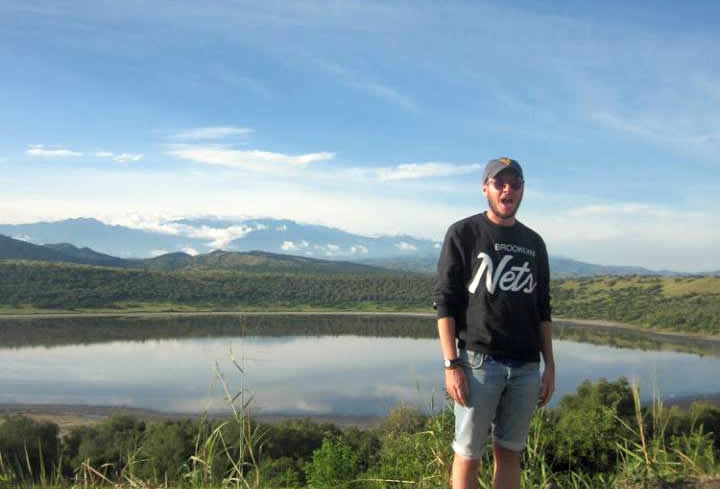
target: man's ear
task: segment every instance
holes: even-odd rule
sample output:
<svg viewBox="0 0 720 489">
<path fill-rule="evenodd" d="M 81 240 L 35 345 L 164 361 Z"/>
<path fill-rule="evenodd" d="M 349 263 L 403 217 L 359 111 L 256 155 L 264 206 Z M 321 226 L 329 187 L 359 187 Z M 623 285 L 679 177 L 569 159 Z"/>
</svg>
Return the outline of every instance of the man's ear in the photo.
<svg viewBox="0 0 720 489">
<path fill-rule="evenodd" d="M 484 182 L 482 186 L 482 192 L 485 197 L 487 197 L 487 182 Z"/>
</svg>

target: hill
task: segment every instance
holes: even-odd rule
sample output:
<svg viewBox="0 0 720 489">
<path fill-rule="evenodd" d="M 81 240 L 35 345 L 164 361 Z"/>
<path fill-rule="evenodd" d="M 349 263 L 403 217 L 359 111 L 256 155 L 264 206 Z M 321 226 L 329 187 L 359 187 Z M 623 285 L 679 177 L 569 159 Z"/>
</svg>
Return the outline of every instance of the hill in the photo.
<svg viewBox="0 0 720 489">
<path fill-rule="evenodd" d="M 28 261 L 0 261 L 0 311 L 74 310 L 79 311 L 107 310 L 122 311 L 231 311 L 244 310 L 267 311 L 339 310 L 348 311 L 417 311 L 432 312 L 430 301 L 434 278 L 429 274 L 402 273 L 376 269 L 337 268 L 320 271 L 312 261 L 313 268 L 290 260 L 286 262 L 265 261 L 273 256 L 245 254 L 245 258 L 257 260 L 256 264 L 243 265 L 234 270 L 216 270 L 190 267 L 171 272 L 101 267 Z M 554 317 L 624 322 L 646 328 L 720 335 L 720 277 L 675 277 L 630 276 L 626 277 L 599 277 L 555 280 L 550 284 Z M 330 261 L 328 267 L 343 265 Z"/>
<path fill-rule="evenodd" d="M 207 271 L 214 270 L 263 272 L 293 272 L 316 273 L 388 273 L 388 271 L 380 268 L 351 262 L 323 260 L 299 256 L 270 253 L 261 251 L 241 252 L 232 252 L 217 250 L 208 254 L 193 256 L 183 253 L 173 253 L 141 261 L 148 270 L 167 271 L 190 269 Z"/>
<path fill-rule="evenodd" d="M 631 276 L 629 277 L 603 277 L 557 280 L 552 283 L 552 292 L 553 314 L 563 317 L 619 321 L 644 327 L 698 333 L 720 334 L 720 276 L 693 276 L 671 277 Z"/>
<path fill-rule="evenodd" d="M 56 251 L 67 257 L 77 259 L 78 263 L 91 264 L 103 266 L 128 267 L 139 266 L 137 262 L 123 259 L 97 252 L 89 248 L 80 248 L 68 243 L 59 243 L 55 244 L 49 244 L 43 245 L 43 247 Z"/>
<path fill-rule="evenodd" d="M 85 258 L 71 255 L 50 247 L 40 246 L 15 239 L 6 236 L 0 235 L 0 259 L 19 260 L 31 260 L 53 262 L 86 263 L 89 261 Z"/>
<path fill-rule="evenodd" d="M 236 271 L 219 270 L 187 269 L 171 272 L 113 268 L 31 261 L 0 261 L 0 308 L 19 309 L 94 310 L 100 309 L 123 310 L 300 310 L 409 310 L 429 307 L 428 291 L 432 286 L 431 276 L 393 272 L 350 264 L 346 269 L 336 262 L 329 262 L 329 268 L 321 272 L 309 266 L 286 261 L 284 269 L 274 261 L 267 263 L 264 255 L 257 255 L 258 263 Z"/>
<path fill-rule="evenodd" d="M 173 271 L 189 269 L 200 270 L 213 270 L 267 272 L 346 273 L 378 273 L 387 271 L 377 267 L 349 262 L 324 260 L 305 257 L 270 253 L 260 251 L 244 252 L 232 252 L 216 250 L 208 254 L 195 256 L 182 252 L 165 254 L 154 258 L 138 260 L 127 260 L 100 253 L 88 248 L 81 248 L 65 243 L 40 246 L 0 235 L 0 260 L 27 260 L 81 264 L 126 268 L 139 268 L 157 271 Z"/>
</svg>

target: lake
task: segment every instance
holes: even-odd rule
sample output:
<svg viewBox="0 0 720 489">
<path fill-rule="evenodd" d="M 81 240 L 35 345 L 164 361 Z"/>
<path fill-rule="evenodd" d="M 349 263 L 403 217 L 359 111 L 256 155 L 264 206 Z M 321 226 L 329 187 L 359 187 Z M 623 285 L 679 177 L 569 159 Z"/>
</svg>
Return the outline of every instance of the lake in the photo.
<svg viewBox="0 0 720 489">
<path fill-rule="evenodd" d="M 136 407 L 176 413 L 222 412 L 227 410 L 220 373 L 233 394 L 242 391 L 253 396 L 252 406 L 256 413 L 271 415 L 312 416 L 378 416 L 401 404 L 428 410 L 444 404 L 443 375 L 439 345 L 435 337 L 435 322 L 430 318 L 325 315 L 321 316 L 249 316 L 148 319 L 134 318 L 107 319 L 88 318 L 0 320 L 0 403 L 71 404 Z M 644 400 L 656 393 L 665 398 L 680 398 L 718 394 L 720 388 L 716 376 L 720 368 L 720 343 L 558 323 L 556 327 L 555 353 L 558 370 L 558 386 L 554 403 L 585 380 L 614 379 L 623 376 L 639 384 Z"/>
</svg>

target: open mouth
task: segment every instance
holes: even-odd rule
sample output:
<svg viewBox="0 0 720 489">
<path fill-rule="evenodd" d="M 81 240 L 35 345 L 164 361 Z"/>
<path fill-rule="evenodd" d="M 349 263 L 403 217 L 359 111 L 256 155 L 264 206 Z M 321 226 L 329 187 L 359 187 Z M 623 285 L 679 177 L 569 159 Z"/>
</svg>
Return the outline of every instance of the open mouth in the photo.
<svg viewBox="0 0 720 489">
<path fill-rule="evenodd" d="M 514 202 L 514 199 L 507 197 L 508 198 L 504 198 L 500 199 L 501 203 L 505 206 L 512 206 Z"/>
</svg>

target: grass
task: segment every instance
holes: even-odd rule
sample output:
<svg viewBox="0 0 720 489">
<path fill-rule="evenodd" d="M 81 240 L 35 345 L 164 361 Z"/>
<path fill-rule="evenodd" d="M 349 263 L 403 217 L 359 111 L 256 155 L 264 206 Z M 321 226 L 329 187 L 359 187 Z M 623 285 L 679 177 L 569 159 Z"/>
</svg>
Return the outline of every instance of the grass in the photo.
<svg viewBox="0 0 720 489">
<path fill-rule="evenodd" d="M 634 406 L 634 417 L 619 419 L 629 433 L 616 440 L 618 458 L 617 469 L 610 473 L 589 473 L 580 468 L 555 472 L 552 465 L 552 427 L 548 410 L 539 410 L 532 421 L 527 447 L 523 455 L 522 489 L 541 488 L 566 489 L 651 488 L 689 487 L 698 481 L 713 481 L 720 484 L 720 469 L 713 445 L 713 436 L 700 424 L 693 422 L 688 432 L 678 436 L 669 436 L 670 411 L 658 400 L 648 409 L 641 407 L 638 390 L 634 387 L 632 391 Z M 185 489 L 267 489 L 260 462 L 262 447 L 267 433 L 251 420 L 248 413 L 253 397 L 242 387 L 234 395 L 219 368 L 216 375 L 223 387 L 225 398 L 232 410 L 232 417 L 216 426 L 206 422 L 197 435 L 194 453 L 187 461 L 181 479 L 169 483 L 166 475 L 149 479 L 138 476 L 138 469 L 146 462 L 139 447 L 129 448 L 123 467 L 95 466 L 88 461 L 83 461 L 69 480 L 61 475 L 60 462 L 53 470 L 33 473 L 29 454 L 32 448 L 25 447 L 25 460 L 16 461 L 14 466 L 0 455 L 0 487 L 81 489 L 149 489 L 175 487 Z M 349 480 L 343 477 L 341 465 L 337 474 L 343 480 L 327 481 L 321 487 L 338 487 L 380 489 L 396 489 L 400 488 L 431 489 L 447 487 L 449 468 L 452 456 L 449 446 L 452 416 L 451 411 L 445 410 L 429 419 L 427 424 L 415 433 L 394 433 L 389 435 L 389 446 L 396 451 L 387 460 L 401 471 L 394 478 L 392 470 L 379 473 L 362 473 Z M 492 476 L 492 450 L 486 450 L 478 476 L 481 489 L 490 489 Z M 239 436 L 230 438 L 228 428 L 239 430 Z M 240 365 L 233 360 L 235 367 L 242 372 Z M 291 485 L 286 489 L 297 489 L 299 485 Z"/>
</svg>

